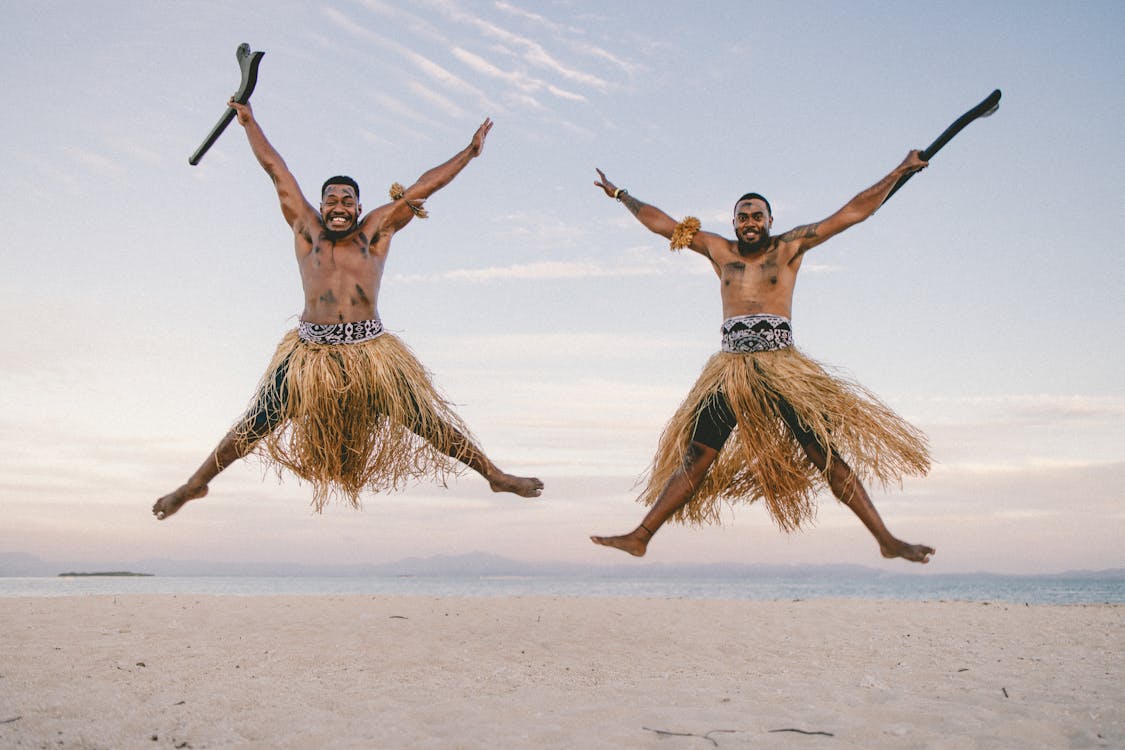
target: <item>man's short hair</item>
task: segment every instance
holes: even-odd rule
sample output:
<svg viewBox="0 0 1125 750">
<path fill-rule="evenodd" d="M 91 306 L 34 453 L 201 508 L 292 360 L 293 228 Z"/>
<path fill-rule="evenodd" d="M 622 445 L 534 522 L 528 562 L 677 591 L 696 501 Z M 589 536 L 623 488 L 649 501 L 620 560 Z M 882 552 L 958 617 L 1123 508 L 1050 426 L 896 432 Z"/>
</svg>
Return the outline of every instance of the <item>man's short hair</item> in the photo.
<svg viewBox="0 0 1125 750">
<path fill-rule="evenodd" d="M 321 193 L 322 198 L 328 186 L 335 184 L 344 185 L 352 187 L 355 193 L 356 200 L 358 201 L 360 197 L 360 190 L 356 181 L 351 177 L 343 175 L 337 175 L 327 179 L 322 186 Z"/>
<path fill-rule="evenodd" d="M 735 209 L 742 202 L 747 200 L 756 199 L 760 200 L 766 205 L 768 214 L 772 217 L 772 209 L 768 200 L 760 194 L 755 192 L 751 192 L 745 194 L 736 201 Z"/>
</svg>

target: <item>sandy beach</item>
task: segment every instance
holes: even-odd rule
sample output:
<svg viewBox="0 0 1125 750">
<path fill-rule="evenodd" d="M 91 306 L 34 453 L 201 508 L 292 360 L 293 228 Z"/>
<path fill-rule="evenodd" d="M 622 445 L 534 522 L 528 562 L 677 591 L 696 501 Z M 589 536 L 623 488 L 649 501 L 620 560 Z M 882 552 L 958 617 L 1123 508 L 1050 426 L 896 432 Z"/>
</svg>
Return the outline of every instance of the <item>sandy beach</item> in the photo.
<svg viewBox="0 0 1125 750">
<path fill-rule="evenodd" d="M 0 748 L 660 748 L 664 750 L 703 748 L 1125 748 L 1125 605 L 1032 606 L 992 603 L 815 600 L 783 602 L 568 598 L 484 598 L 138 595 L 0 599 Z"/>
</svg>

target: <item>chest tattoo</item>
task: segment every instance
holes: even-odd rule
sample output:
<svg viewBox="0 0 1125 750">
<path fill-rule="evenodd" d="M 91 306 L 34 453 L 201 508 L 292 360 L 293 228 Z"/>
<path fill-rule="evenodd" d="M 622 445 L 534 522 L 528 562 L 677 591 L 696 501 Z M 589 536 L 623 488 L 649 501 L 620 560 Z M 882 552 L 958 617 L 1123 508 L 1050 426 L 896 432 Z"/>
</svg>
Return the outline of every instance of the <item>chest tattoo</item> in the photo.
<svg viewBox="0 0 1125 750">
<path fill-rule="evenodd" d="M 732 262 L 724 265 L 723 270 L 723 282 L 724 286 L 729 286 L 732 282 L 732 277 L 740 277 L 745 273 L 746 267 L 745 263 L 739 262 Z"/>
<path fill-rule="evenodd" d="M 771 257 L 763 262 L 760 266 L 763 278 L 771 285 L 776 285 L 778 281 L 778 265 L 776 259 Z"/>
</svg>

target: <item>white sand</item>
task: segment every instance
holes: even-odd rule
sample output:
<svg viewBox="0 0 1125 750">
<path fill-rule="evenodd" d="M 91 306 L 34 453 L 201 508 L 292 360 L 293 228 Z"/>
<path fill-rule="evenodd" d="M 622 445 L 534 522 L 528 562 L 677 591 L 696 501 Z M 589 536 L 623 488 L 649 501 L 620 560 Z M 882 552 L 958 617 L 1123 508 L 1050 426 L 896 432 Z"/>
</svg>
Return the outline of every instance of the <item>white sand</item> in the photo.
<svg viewBox="0 0 1125 750">
<path fill-rule="evenodd" d="M 1125 742 L 1125 606 L 1054 606 L 818 600 L 787 602 L 551 598 L 301 597 L 240 597 L 153 595 L 0 599 L 0 748 L 659 748 L 663 750 L 706 748 L 1124 748 Z"/>
</svg>

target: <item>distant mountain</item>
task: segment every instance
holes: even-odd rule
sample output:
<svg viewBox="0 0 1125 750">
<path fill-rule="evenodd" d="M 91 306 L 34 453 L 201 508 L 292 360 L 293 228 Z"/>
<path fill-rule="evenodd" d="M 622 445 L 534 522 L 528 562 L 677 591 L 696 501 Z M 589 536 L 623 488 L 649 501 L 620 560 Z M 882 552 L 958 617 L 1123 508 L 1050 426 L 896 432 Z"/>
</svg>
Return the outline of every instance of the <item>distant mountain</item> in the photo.
<svg viewBox="0 0 1125 750">
<path fill-rule="evenodd" d="M 972 575 L 1002 578 L 1021 577 L 994 573 L 952 574 L 927 574 L 920 570 L 888 571 L 857 565 L 788 565 L 721 563 L 695 564 L 688 563 L 594 564 L 518 561 L 490 553 L 474 552 L 467 554 L 409 558 L 386 564 L 324 565 L 268 562 L 223 562 L 152 559 L 100 562 L 95 565 L 63 561 L 46 561 L 25 553 L 0 553 L 0 577 L 27 577 L 56 576 L 64 572 L 89 572 L 119 570 L 163 576 L 336 577 L 494 577 L 498 576 L 535 577 L 654 579 L 680 579 L 771 578 L 791 580 L 812 579 L 873 579 L 914 575 Z M 1125 578 L 1125 568 L 1097 571 L 1073 571 L 1036 576 L 1073 579 Z"/>
<path fill-rule="evenodd" d="M 0 576 L 9 577 L 33 577 L 54 574 L 46 572 L 49 566 L 40 559 L 32 555 L 24 553 L 0 553 Z"/>
</svg>

